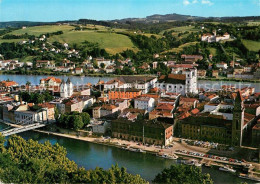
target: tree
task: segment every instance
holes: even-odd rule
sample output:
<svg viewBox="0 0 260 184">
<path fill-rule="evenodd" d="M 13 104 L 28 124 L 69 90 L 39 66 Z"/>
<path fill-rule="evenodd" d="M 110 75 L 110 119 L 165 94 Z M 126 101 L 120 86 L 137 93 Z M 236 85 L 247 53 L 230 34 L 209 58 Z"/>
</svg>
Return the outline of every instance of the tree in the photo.
<svg viewBox="0 0 260 184">
<path fill-rule="evenodd" d="M 84 124 L 82 120 L 82 117 L 79 115 L 70 115 L 69 118 L 69 123 L 71 128 L 75 130 L 79 130 L 79 129 L 83 128 Z"/>
<path fill-rule="evenodd" d="M 105 68 L 105 64 L 103 63 L 101 63 L 100 66 L 103 70 Z"/>
<path fill-rule="evenodd" d="M 68 159 L 66 149 L 58 144 L 53 145 L 49 142 L 46 142 L 40 145 L 37 141 L 31 140 L 26 140 L 19 136 L 14 135 L 9 138 L 5 147 L 6 152 L 0 154 L 0 178 L 2 183 L 118 183 L 141 184 L 148 183 L 138 175 L 132 175 L 128 173 L 125 168 L 120 168 L 116 165 L 111 167 L 108 171 L 101 168 L 97 168 L 94 170 L 86 170 L 77 166 L 76 163 Z"/>
<path fill-rule="evenodd" d="M 1 132 L 0 134 L 0 153 L 4 151 L 4 144 L 5 140 L 4 136 L 2 136 Z"/>
<path fill-rule="evenodd" d="M 171 167 L 169 168 L 164 169 L 162 172 L 157 175 L 153 181 L 155 183 L 174 184 L 184 183 L 189 184 L 213 184 L 213 182 L 209 174 L 203 174 L 200 168 L 194 166 L 182 165 L 171 165 Z"/>
<path fill-rule="evenodd" d="M 83 111 L 80 115 L 82 119 L 84 126 L 84 127 L 90 123 L 90 115 L 88 113 L 84 112 Z"/>
<path fill-rule="evenodd" d="M 27 81 L 26 84 L 26 86 L 31 86 L 31 82 L 29 81 Z"/>
</svg>

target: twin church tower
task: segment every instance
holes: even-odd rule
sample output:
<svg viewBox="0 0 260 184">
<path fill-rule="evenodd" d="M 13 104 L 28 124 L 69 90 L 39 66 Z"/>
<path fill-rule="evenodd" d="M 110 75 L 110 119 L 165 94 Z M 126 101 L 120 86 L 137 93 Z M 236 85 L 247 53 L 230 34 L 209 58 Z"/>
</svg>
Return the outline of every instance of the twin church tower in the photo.
<svg viewBox="0 0 260 184">
<path fill-rule="evenodd" d="M 63 98 L 67 98 L 72 96 L 73 92 L 73 85 L 69 78 L 68 78 L 66 82 L 63 80 L 62 81 L 60 85 L 60 96 Z"/>
</svg>

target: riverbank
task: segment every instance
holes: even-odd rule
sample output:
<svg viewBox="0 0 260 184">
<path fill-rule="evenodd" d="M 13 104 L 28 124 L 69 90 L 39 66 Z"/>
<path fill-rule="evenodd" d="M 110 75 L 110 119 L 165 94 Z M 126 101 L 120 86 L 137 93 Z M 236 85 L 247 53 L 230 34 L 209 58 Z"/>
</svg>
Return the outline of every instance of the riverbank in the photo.
<svg viewBox="0 0 260 184">
<path fill-rule="evenodd" d="M 125 75 L 109 74 L 105 73 L 103 74 L 99 73 L 95 73 L 91 74 L 92 73 L 86 74 L 76 74 L 68 73 L 54 72 L 34 71 L 30 73 L 20 73 L 16 71 L 1 71 L 0 74 L 5 75 L 22 75 L 35 76 L 40 75 L 57 76 L 61 75 L 63 76 L 67 76 L 84 77 L 116 77 L 125 76 L 129 76 L 129 75 Z M 158 75 L 148 74 L 139 74 L 137 75 L 130 75 L 132 76 L 152 76 L 156 77 Z"/>
<path fill-rule="evenodd" d="M 174 154 L 181 155 L 180 152 L 176 152 L 176 150 L 185 150 L 189 152 L 197 152 L 203 154 L 210 154 L 208 153 L 213 151 L 212 150 L 208 148 L 199 147 L 191 146 L 185 143 L 182 143 L 178 142 L 178 138 L 174 138 L 173 140 L 172 147 L 170 148 L 160 148 L 162 147 L 151 145 L 153 146 L 145 146 L 140 144 L 136 142 L 118 139 L 115 138 L 107 139 L 100 137 L 93 137 L 95 138 L 89 137 L 77 136 L 73 135 L 55 132 L 43 130 L 33 130 L 41 133 L 48 134 L 63 137 L 94 143 L 99 144 L 116 147 L 121 149 L 127 146 L 128 147 L 136 149 L 140 149 L 148 153 L 150 153 L 156 155 L 157 153 L 164 154 Z M 197 159 L 199 158 L 204 160 L 213 161 L 224 164 L 236 165 L 240 165 L 242 166 L 243 164 L 232 163 L 228 161 L 220 160 L 209 158 L 199 157 L 195 155 L 190 155 L 188 156 Z M 246 162 L 246 164 L 251 164 L 258 170 L 260 170 L 260 164 L 253 162 Z M 216 154 L 220 150 L 216 150 L 215 154 L 215 156 L 219 154 Z"/>
</svg>

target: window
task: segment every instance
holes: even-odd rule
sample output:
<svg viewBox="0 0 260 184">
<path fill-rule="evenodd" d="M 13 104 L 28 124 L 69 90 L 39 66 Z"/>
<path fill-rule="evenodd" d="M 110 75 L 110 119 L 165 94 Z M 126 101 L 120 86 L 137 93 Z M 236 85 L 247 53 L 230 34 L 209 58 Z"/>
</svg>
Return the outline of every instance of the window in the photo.
<svg viewBox="0 0 260 184">
<path fill-rule="evenodd" d="M 236 123 L 236 128 L 238 131 L 239 127 L 239 120 L 237 120 Z"/>
</svg>

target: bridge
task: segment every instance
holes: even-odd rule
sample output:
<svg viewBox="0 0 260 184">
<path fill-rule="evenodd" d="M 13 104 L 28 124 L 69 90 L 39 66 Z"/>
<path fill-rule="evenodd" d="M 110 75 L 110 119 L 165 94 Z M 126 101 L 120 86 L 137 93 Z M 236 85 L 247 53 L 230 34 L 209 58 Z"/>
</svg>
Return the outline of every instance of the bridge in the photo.
<svg viewBox="0 0 260 184">
<path fill-rule="evenodd" d="M 43 127 L 46 125 L 44 124 L 39 123 L 35 123 L 33 124 L 28 125 L 24 126 L 21 126 L 7 130 L 0 132 L 3 136 L 8 136 L 19 133 L 31 130 L 38 128 Z"/>
<path fill-rule="evenodd" d="M 46 126 L 46 124 L 44 123 L 48 122 L 48 118 L 47 121 L 43 121 L 43 116 L 41 119 L 39 114 L 38 113 L 38 117 L 36 121 L 35 119 L 33 123 L 32 116 L 29 116 L 26 118 L 18 121 L 15 123 L 16 124 L 3 121 L 1 121 L 9 126 L 9 127 L 0 131 L 0 133 L 4 136 L 8 136 L 19 133 L 35 129 L 40 128 Z M 42 108 L 36 111 L 36 113 L 37 113 L 41 111 L 46 111 L 47 114 L 47 110 L 46 108 Z M 46 117 L 48 116 L 46 113 Z"/>
</svg>

